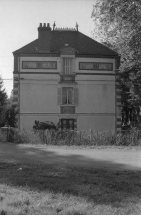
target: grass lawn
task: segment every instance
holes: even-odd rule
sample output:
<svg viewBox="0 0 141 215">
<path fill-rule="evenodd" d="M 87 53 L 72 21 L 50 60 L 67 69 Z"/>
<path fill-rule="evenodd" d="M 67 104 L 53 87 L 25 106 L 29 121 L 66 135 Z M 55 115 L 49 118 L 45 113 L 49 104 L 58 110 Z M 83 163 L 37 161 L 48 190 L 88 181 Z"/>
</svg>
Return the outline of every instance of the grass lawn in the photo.
<svg viewBox="0 0 141 215">
<path fill-rule="evenodd" d="M 28 159 L 15 161 L 9 157 L 5 160 L 0 160 L 0 215 L 27 215 L 25 214 L 34 215 L 90 215 L 132 215 L 141 214 L 141 171 L 133 170 L 125 170 L 117 168 L 116 163 L 114 168 L 94 167 L 95 163 L 90 163 L 94 166 L 85 165 L 72 165 L 63 158 L 63 160 L 58 162 L 39 163 L 31 162 Z M 81 159 L 78 157 L 73 157 L 71 158 L 77 162 Z"/>
</svg>

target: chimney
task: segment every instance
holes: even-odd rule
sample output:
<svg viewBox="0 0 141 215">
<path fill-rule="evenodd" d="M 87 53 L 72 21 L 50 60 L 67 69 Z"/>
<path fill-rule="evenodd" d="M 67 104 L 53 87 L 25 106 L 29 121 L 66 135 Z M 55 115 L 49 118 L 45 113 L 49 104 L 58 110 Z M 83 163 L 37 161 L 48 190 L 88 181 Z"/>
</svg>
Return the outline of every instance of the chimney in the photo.
<svg viewBox="0 0 141 215">
<path fill-rule="evenodd" d="M 49 23 L 47 23 L 47 27 L 45 22 L 42 26 L 42 23 L 41 22 L 38 28 L 38 50 L 41 52 L 50 52 L 50 48 L 51 32 L 51 28 Z"/>
</svg>

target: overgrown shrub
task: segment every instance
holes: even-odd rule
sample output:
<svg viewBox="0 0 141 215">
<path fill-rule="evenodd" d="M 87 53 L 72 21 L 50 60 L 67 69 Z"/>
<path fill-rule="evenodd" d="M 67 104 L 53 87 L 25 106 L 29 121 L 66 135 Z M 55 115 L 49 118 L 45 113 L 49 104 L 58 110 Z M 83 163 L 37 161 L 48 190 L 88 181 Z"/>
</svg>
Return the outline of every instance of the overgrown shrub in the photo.
<svg viewBox="0 0 141 215">
<path fill-rule="evenodd" d="M 39 144 L 43 143 L 39 134 L 34 132 L 35 131 L 30 131 L 26 130 L 20 131 L 15 129 L 14 135 L 13 138 L 14 139 L 13 142 L 18 143 L 28 143 L 35 144 Z"/>
<path fill-rule="evenodd" d="M 116 135 L 109 131 L 96 131 L 90 130 L 89 132 L 81 131 L 57 131 L 51 130 L 27 131 L 26 130 L 20 131 L 15 130 L 14 135 L 14 142 L 17 143 L 24 143 L 39 144 L 60 145 L 65 145 L 69 146 L 73 145 L 82 146 L 107 146 L 111 145 L 122 146 L 134 146 L 141 145 L 141 132 L 136 128 L 135 128 L 130 129 L 130 130 L 116 134 Z"/>
</svg>

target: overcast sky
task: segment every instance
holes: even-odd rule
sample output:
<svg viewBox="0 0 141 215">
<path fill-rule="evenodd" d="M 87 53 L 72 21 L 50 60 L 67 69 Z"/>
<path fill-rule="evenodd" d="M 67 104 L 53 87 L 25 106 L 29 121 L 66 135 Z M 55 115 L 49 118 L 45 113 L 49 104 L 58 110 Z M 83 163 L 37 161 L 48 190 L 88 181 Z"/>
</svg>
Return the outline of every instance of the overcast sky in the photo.
<svg viewBox="0 0 141 215">
<path fill-rule="evenodd" d="M 79 31 L 87 35 L 88 36 L 92 37 L 93 23 L 91 16 L 93 5 L 94 0 L 0 0 L 0 73 L 4 81 L 4 86 L 9 96 L 13 86 L 13 56 L 12 52 L 31 42 L 36 39 L 37 39 L 38 35 L 37 29 L 40 23 L 50 23 L 51 28 L 55 20 L 56 24 L 56 27 L 67 27 L 74 28 L 77 22 L 79 26 Z"/>
</svg>

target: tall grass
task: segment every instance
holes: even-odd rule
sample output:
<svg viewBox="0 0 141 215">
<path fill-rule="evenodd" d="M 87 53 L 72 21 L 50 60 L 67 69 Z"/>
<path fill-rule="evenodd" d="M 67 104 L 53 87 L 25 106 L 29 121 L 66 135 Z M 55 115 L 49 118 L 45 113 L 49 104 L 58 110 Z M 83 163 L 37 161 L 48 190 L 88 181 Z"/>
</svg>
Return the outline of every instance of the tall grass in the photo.
<svg viewBox="0 0 141 215">
<path fill-rule="evenodd" d="M 136 128 L 135 128 L 130 129 L 130 130 L 118 133 L 119 134 L 113 134 L 112 132 L 108 131 L 99 131 L 89 130 L 89 132 L 81 131 L 58 131 L 48 130 L 42 131 L 44 130 L 32 131 L 25 130 L 21 131 L 18 131 L 14 132 L 13 141 L 13 142 L 18 143 L 24 143 L 39 144 L 60 145 L 65 145 L 69 146 L 73 145 L 82 146 L 107 146 L 111 145 L 122 146 L 137 146 L 141 145 L 141 131 L 140 131 Z"/>
</svg>

